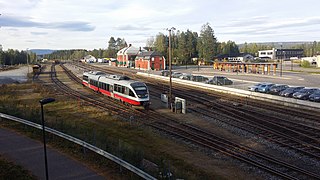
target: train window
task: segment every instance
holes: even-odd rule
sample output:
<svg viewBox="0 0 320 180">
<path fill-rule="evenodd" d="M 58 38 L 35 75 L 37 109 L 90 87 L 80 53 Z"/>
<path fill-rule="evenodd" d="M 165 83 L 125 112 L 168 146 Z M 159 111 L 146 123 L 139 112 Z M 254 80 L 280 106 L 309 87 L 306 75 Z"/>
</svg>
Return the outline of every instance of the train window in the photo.
<svg viewBox="0 0 320 180">
<path fill-rule="evenodd" d="M 134 87 L 134 89 L 136 93 L 138 96 L 138 97 L 143 96 L 145 96 L 147 93 L 148 95 L 147 88 L 146 86 L 140 86 L 138 87 Z"/>
<path fill-rule="evenodd" d="M 104 90 L 106 89 L 106 84 L 104 83 L 99 82 L 99 87 Z"/>
<path fill-rule="evenodd" d="M 121 90 L 120 88 L 120 93 L 124 94 L 125 92 L 125 87 L 124 86 L 120 86 Z"/>
<path fill-rule="evenodd" d="M 125 92 L 125 87 L 117 84 L 115 84 L 114 87 L 114 91 L 124 94 Z"/>
<path fill-rule="evenodd" d="M 83 80 L 88 81 L 88 76 L 83 75 Z"/>
<path fill-rule="evenodd" d="M 125 92 L 124 93 L 125 95 L 129 95 L 129 90 L 131 90 L 127 87 L 125 87 Z"/>
<path fill-rule="evenodd" d="M 135 97 L 135 96 L 132 90 L 130 88 L 129 91 L 129 96 L 134 97 Z"/>
<path fill-rule="evenodd" d="M 139 86 L 141 87 L 134 87 L 134 88 L 136 91 L 141 90 L 146 90 L 148 89 L 144 86 Z"/>
<path fill-rule="evenodd" d="M 114 91 L 119 92 L 119 85 L 115 84 L 114 85 Z"/>
</svg>

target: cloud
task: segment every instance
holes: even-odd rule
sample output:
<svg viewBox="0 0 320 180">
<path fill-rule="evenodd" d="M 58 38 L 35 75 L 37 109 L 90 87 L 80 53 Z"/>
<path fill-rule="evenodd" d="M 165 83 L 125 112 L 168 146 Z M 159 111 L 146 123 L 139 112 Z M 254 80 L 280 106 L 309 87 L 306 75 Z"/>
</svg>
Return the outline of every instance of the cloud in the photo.
<svg viewBox="0 0 320 180">
<path fill-rule="evenodd" d="M 140 26 L 136 25 L 126 24 L 127 25 L 122 25 L 114 27 L 114 30 L 129 31 L 133 30 L 142 31 L 150 30 L 151 28 L 146 27 L 144 26 Z"/>
<path fill-rule="evenodd" d="M 1 17 L 0 26 L 7 27 L 32 27 L 48 29 L 60 29 L 72 31 L 93 31 L 95 28 L 88 23 L 86 22 L 72 21 L 66 22 L 59 22 L 47 23 L 37 22 L 30 20 L 25 17 L 5 16 Z"/>
<path fill-rule="evenodd" d="M 33 35 L 47 35 L 49 33 L 45 32 L 29 32 Z"/>
<path fill-rule="evenodd" d="M 239 27 L 243 27 L 252 26 L 261 25 L 267 23 L 267 17 L 261 16 L 256 16 L 258 17 L 246 18 L 231 20 L 230 22 L 224 23 L 226 24 L 215 26 L 218 28 Z"/>
</svg>

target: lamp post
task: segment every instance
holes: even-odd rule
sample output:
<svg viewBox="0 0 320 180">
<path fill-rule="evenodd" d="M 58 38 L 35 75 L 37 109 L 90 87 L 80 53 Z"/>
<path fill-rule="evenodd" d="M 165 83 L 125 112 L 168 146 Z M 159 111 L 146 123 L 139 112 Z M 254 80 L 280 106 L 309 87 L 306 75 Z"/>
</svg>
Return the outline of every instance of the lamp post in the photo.
<svg viewBox="0 0 320 180">
<path fill-rule="evenodd" d="M 43 140 L 44 146 L 44 150 L 45 166 L 46 180 L 48 180 L 49 179 L 48 174 L 48 170 L 47 155 L 46 146 L 45 131 L 44 120 L 43 105 L 56 101 L 55 100 L 54 98 L 46 98 L 44 99 L 43 99 L 39 101 L 41 105 L 41 109 L 42 123 Z"/>
<path fill-rule="evenodd" d="M 29 73 L 29 64 L 28 51 L 28 47 L 26 50 L 27 61 L 28 71 L 28 75 Z"/>
<path fill-rule="evenodd" d="M 280 75 L 282 78 L 282 60 L 283 60 L 280 56 Z M 282 50 L 282 45 L 279 47 L 281 47 L 280 52 L 283 53 L 285 52 L 283 51 Z"/>
<path fill-rule="evenodd" d="M 171 31 L 175 30 L 175 28 L 173 27 L 165 29 L 169 32 L 169 56 L 168 54 L 169 60 L 169 91 L 168 104 L 169 108 L 171 108 L 172 98 L 172 61 L 171 57 L 172 59 L 171 55 L 172 57 L 171 50 Z"/>
</svg>

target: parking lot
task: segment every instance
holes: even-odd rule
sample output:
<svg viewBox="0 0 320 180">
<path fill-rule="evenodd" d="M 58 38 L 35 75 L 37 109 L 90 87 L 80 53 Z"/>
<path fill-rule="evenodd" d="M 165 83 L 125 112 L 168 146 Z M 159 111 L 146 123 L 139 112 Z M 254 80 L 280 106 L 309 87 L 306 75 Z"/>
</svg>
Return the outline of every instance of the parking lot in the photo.
<svg viewBox="0 0 320 180">
<path fill-rule="evenodd" d="M 179 67 L 174 67 L 172 71 L 173 72 L 172 77 L 187 80 L 209 84 L 219 85 L 227 87 L 239 89 L 244 90 L 249 90 L 249 88 L 262 82 L 270 85 L 262 85 L 268 87 L 263 87 L 262 90 L 256 91 L 254 92 L 259 92 L 267 94 L 278 95 L 287 88 L 292 87 L 303 87 L 302 89 L 308 90 L 308 93 L 301 96 L 293 96 L 291 93 L 290 96 L 283 96 L 286 97 L 291 97 L 303 100 L 309 100 L 310 95 L 316 92 L 318 93 L 320 88 L 319 77 L 320 79 L 320 69 L 308 69 L 308 71 L 319 71 L 319 74 L 316 73 L 314 74 L 306 72 L 298 72 L 288 71 L 291 67 L 287 65 L 287 68 L 284 69 L 282 76 L 278 75 L 275 76 L 273 75 L 251 74 L 235 72 L 226 72 L 215 70 L 210 66 L 203 66 L 198 68 L 197 66 L 190 66 L 186 68 L 181 66 Z M 225 78 L 232 83 L 217 83 L 214 79 L 216 78 Z M 276 92 L 271 92 L 270 88 L 275 85 L 284 85 L 280 91 L 279 87 Z M 169 70 L 164 72 L 158 74 L 164 76 L 169 76 Z M 314 101 L 319 101 L 316 99 L 311 99 Z M 275 89 L 275 87 L 272 88 Z"/>
</svg>

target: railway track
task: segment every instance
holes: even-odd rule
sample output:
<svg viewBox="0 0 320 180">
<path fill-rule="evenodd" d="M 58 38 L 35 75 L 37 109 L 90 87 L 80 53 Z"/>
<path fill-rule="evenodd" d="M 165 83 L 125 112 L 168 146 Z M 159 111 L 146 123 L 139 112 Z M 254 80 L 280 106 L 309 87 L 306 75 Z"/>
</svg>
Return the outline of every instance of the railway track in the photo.
<svg viewBox="0 0 320 180">
<path fill-rule="evenodd" d="M 161 117 L 161 121 L 159 121 L 159 114 L 155 114 L 152 111 L 148 113 L 149 122 L 148 120 L 148 125 L 154 128 L 165 132 L 172 135 L 183 139 L 210 149 L 217 150 L 216 148 L 212 148 L 217 146 L 221 148 L 218 152 L 222 152 L 227 155 L 234 157 L 240 157 L 242 158 L 236 158 L 257 167 L 261 168 L 271 173 L 281 177 L 290 179 L 296 177 L 286 173 L 280 172 L 275 168 L 271 167 L 278 167 L 284 168 L 289 171 L 293 174 L 297 173 L 301 173 L 303 177 L 319 178 L 320 177 L 316 174 L 280 161 L 270 157 L 266 155 L 260 154 L 253 155 L 252 153 L 255 152 L 249 148 L 238 145 L 234 143 L 224 142 L 227 140 L 220 140 L 229 145 L 224 149 L 238 149 L 234 152 L 223 151 L 223 144 L 217 145 L 209 144 L 205 145 L 204 142 L 213 143 L 212 140 L 218 137 L 210 138 L 206 140 L 199 140 L 195 139 L 200 136 L 204 138 L 208 136 L 208 132 L 201 132 L 203 135 L 199 135 L 200 129 L 193 126 L 188 127 L 189 130 L 184 130 L 186 125 L 182 124 L 176 122 L 175 125 L 171 125 L 174 121 L 167 118 L 169 117 Z M 275 163 L 277 164 L 272 166 L 261 164 L 261 162 L 255 162 L 252 158 L 247 158 L 249 157 L 243 155 L 239 155 L 239 152 L 248 152 L 250 149 L 250 156 L 255 156 L 255 158 L 259 158 L 259 161 L 263 160 L 268 162 L 265 164 Z M 192 136 L 193 132 L 189 129 L 198 129 L 198 132 Z M 164 121 L 165 119 L 167 119 L 165 124 Z M 268 161 L 268 157 L 270 158 Z"/>
<path fill-rule="evenodd" d="M 91 105 L 95 106 L 99 108 L 102 108 L 115 115 L 117 115 L 127 119 L 129 119 L 133 114 L 137 116 L 138 112 L 133 109 L 129 108 L 126 106 L 118 103 L 114 100 L 110 98 L 106 98 L 109 100 L 105 101 L 98 101 L 96 97 L 92 97 L 87 94 L 77 91 L 71 88 L 57 78 L 56 70 L 55 69 L 55 65 L 51 65 L 51 70 L 50 77 L 52 81 L 59 89 L 61 91 L 65 94 L 66 94 L 75 98 L 80 99 L 84 101 L 89 105 Z M 77 76 L 71 75 L 70 76 L 70 71 L 65 71 L 73 80 L 79 82 L 76 77 Z"/>
<path fill-rule="evenodd" d="M 319 139 L 320 131 L 317 127 L 312 127 L 286 120 L 285 118 L 280 118 L 249 110 L 247 107 L 241 106 L 235 106 L 231 103 L 224 103 L 220 101 L 214 101 L 209 98 L 205 98 L 194 94 L 200 94 L 198 93 L 182 91 L 178 92 L 172 91 L 181 97 L 203 105 L 205 107 L 199 108 L 189 108 L 189 110 L 210 118 L 218 119 L 223 122 L 230 125 L 249 132 L 270 141 L 276 142 L 281 145 L 285 146 L 316 159 L 320 160 L 320 149 L 319 145 L 320 143 Z"/>
</svg>

